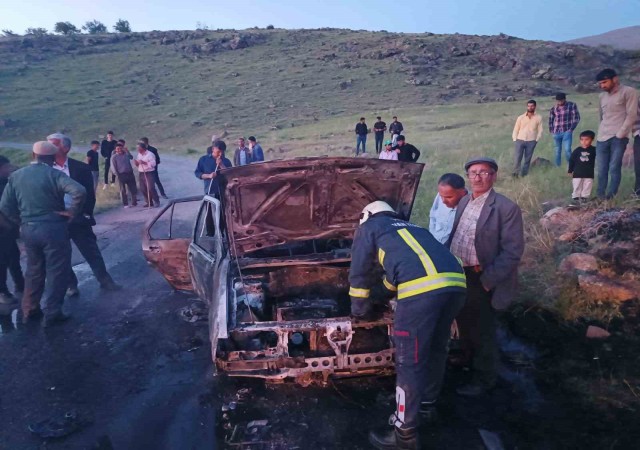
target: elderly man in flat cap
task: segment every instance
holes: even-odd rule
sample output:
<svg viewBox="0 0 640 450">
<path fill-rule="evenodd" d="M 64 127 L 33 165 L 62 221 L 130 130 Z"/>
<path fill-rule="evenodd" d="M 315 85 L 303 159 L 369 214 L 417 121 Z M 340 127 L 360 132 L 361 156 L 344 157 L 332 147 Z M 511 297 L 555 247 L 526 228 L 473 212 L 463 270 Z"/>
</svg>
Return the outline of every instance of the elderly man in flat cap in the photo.
<svg viewBox="0 0 640 450">
<path fill-rule="evenodd" d="M 33 144 L 33 162 L 28 166 L 18 170 L 11 175 L 0 203 L 0 213 L 10 220 L 21 223 L 21 235 L 25 246 L 27 258 L 27 266 L 25 278 L 25 289 L 22 302 L 23 323 L 42 316 L 40 301 L 45 289 L 45 280 L 49 284 L 48 295 L 44 304 L 45 327 L 60 323 L 68 319 L 62 310 L 71 262 L 71 248 L 68 230 L 68 221 L 80 213 L 86 197 L 86 191 L 84 187 L 61 172 L 53 169 L 57 148 L 49 142 L 41 141 Z M 69 197 L 68 207 L 65 208 L 65 194 Z"/>
<path fill-rule="evenodd" d="M 517 269 L 524 250 L 523 220 L 521 211 L 517 204 L 492 189 L 497 177 L 498 165 L 492 158 L 480 157 L 469 160 L 464 166 L 471 190 L 459 203 L 448 244 L 451 252 L 462 260 L 467 282 L 467 301 L 457 319 L 461 343 L 466 351 L 472 355 L 473 378 L 471 384 L 460 387 L 457 391 L 459 395 L 474 397 L 481 395 L 493 388 L 497 378 L 498 350 L 496 340 L 495 312 L 506 309 L 512 301 L 517 285 Z"/>
</svg>

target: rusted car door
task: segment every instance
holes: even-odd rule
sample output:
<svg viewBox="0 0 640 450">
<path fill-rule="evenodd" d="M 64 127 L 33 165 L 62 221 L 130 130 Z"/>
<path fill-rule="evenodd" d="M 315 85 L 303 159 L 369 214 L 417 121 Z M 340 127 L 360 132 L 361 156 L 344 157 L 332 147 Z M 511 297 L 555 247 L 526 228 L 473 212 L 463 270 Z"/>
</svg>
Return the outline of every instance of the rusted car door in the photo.
<svg viewBox="0 0 640 450">
<path fill-rule="evenodd" d="M 159 212 L 157 216 L 146 224 L 143 234 L 142 245 L 143 253 L 148 262 L 162 274 L 172 287 L 178 290 L 194 291 L 188 263 L 188 249 L 194 233 L 193 228 L 194 218 L 202 201 L 201 196 L 187 198 L 172 200 Z"/>
<path fill-rule="evenodd" d="M 188 263 L 194 287 L 199 297 L 211 305 L 214 301 L 213 297 L 214 283 L 214 274 L 217 264 L 221 260 L 223 245 L 223 241 L 220 228 L 220 201 L 211 196 L 205 196 L 198 212 L 192 241 L 188 247 Z"/>
</svg>

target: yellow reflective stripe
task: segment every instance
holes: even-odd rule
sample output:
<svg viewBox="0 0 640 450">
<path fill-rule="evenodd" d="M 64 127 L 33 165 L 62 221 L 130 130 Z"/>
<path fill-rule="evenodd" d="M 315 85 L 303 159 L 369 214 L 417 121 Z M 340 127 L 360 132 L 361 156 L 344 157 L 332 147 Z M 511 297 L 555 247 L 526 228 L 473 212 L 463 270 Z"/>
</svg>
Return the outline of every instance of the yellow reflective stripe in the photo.
<svg viewBox="0 0 640 450">
<path fill-rule="evenodd" d="M 431 259 L 428 255 L 424 249 L 415 239 L 409 232 L 407 229 L 402 229 L 397 231 L 407 245 L 417 254 L 424 268 L 427 276 L 434 275 L 438 273 Z"/>
<path fill-rule="evenodd" d="M 384 268 L 384 262 L 385 252 L 381 247 L 378 251 L 378 256 L 380 265 Z"/>
<path fill-rule="evenodd" d="M 405 283 L 401 283 L 398 287 L 398 299 L 401 299 L 447 287 L 459 287 L 466 288 L 466 279 L 464 274 L 456 273 L 444 273 L 434 276 L 429 276 L 416 279 Z"/>
<path fill-rule="evenodd" d="M 383 283 L 386 288 L 391 291 L 397 291 L 397 290 L 396 286 L 389 282 L 389 280 L 388 282 L 386 278 L 387 277 L 383 278 Z"/>
<path fill-rule="evenodd" d="M 457 261 L 459 262 L 460 266 L 460 267 L 464 267 L 463 265 L 463 261 L 461 260 L 462 259 L 454 255 Z"/>
<path fill-rule="evenodd" d="M 363 289 L 351 287 L 349 291 L 349 295 L 354 297 L 363 298 L 368 298 L 370 293 L 370 289 Z"/>
<path fill-rule="evenodd" d="M 442 282 L 442 283 L 426 287 L 416 289 L 409 291 L 403 292 L 398 294 L 397 298 L 400 300 L 406 298 L 416 295 L 432 291 L 446 287 L 459 287 L 466 288 L 466 283 L 460 282 Z"/>
<path fill-rule="evenodd" d="M 438 274 L 434 276 L 428 276 L 419 278 L 403 283 L 398 286 L 401 288 L 410 287 L 427 282 L 431 282 L 440 280 L 444 278 L 457 279 L 456 281 L 462 281 L 466 282 L 466 278 L 464 274 L 455 272 L 444 272 Z"/>
</svg>

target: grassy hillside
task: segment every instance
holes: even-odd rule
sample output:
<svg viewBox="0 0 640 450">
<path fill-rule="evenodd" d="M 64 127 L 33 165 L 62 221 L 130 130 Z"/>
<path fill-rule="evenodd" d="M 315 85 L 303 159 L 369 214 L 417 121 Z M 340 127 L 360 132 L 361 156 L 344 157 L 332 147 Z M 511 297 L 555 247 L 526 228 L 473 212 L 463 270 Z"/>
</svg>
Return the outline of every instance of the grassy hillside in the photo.
<svg viewBox="0 0 640 450">
<path fill-rule="evenodd" d="M 261 137 L 273 129 L 285 130 L 338 117 L 365 114 L 371 122 L 376 112 L 397 108 L 513 100 L 550 96 L 556 91 L 594 91 L 593 76 L 598 69 L 610 64 L 634 78 L 640 61 L 628 53 L 541 41 L 527 41 L 506 36 L 484 36 L 409 34 L 324 29 L 318 30 L 276 30 L 156 32 L 90 36 L 59 36 L 0 38 L 0 97 L 0 141 L 23 141 L 39 138 L 55 130 L 67 131 L 77 143 L 85 143 L 113 128 L 119 137 L 134 139 L 144 134 L 175 148 L 199 148 L 207 144 L 212 133 L 228 132 L 230 136 L 254 134 Z"/>
</svg>

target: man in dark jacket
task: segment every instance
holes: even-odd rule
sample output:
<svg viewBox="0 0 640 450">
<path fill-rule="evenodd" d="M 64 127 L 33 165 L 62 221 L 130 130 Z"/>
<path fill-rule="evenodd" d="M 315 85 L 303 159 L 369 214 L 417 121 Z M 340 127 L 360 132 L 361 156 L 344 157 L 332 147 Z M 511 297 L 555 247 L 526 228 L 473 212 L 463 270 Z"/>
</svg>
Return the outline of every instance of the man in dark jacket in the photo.
<svg viewBox="0 0 640 450">
<path fill-rule="evenodd" d="M 93 190 L 91 175 L 89 171 L 89 184 L 87 189 L 59 171 L 51 169 L 58 149 L 49 142 L 41 141 L 33 144 L 33 155 L 34 163 L 16 171 L 10 177 L 0 202 L 0 212 L 3 217 L 21 225 L 21 236 L 25 246 L 27 265 L 25 280 L 25 289 L 22 301 L 23 323 L 42 317 L 40 301 L 45 289 L 45 282 L 49 287 L 44 311 L 46 327 L 65 321 L 68 317 L 62 311 L 71 263 L 71 249 L 68 231 L 68 220 L 80 213 L 87 193 Z"/>
<path fill-rule="evenodd" d="M 402 134 L 397 137 L 397 144 L 396 151 L 398 154 L 398 161 L 409 162 L 417 162 L 420 156 L 420 151 L 414 146 L 405 142 L 405 138 Z"/>
<path fill-rule="evenodd" d="M 232 167 L 230 160 L 224 157 L 224 152 L 226 149 L 226 145 L 222 140 L 218 140 L 213 143 L 211 153 L 207 152 L 207 155 L 202 156 L 199 160 L 196 168 L 194 172 L 196 178 L 204 180 L 204 193 L 220 198 L 220 188 L 218 178 L 219 170 Z"/>
<path fill-rule="evenodd" d="M 250 150 L 245 145 L 245 140 L 243 136 L 238 139 L 238 147 L 234 153 L 234 161 L 233 163 L 235 167 L 251 164 L 252 160 L 252 155 Z"/>
<path fill-rule="evenodd" d="M 107 134 L 106 139 L 103 140 L 100 147 L 100 151 L 101 155 L 105 158 L 104 169 L 104 183 L 103 190 L 106 189 L 109 184 L 110 164 L 112 154 L 115 149 L 115 146 L 117 142 L 114 138 L 114 134 L 113 131 L 108 131 Z M 115 184 L 115 175 L 111 174 L 111 184 Z"/>
<path fill-rule="evenodd" d="M 371 432 L 369 436 L 371 444 L 380 449 L 394 448 L 419 449 L 417 429 L 421 407 L 426 409 L 435 408 L 435 403 L 439 395 L 444 375 L 451 324 L 465 302 L 466 286 L 465 276 L 459 260 L 455 257 L 425 229 L 399 218 L 389 204 L 382 201 L 375 201 L 364 208 L 352 247 L 352 259 L 349 276 L 352 317 L 358 320 L 368 320 L 372 309 L 371 290 L 378 284 L 382 284 L 389 294 L 397 297 L 394 319 L 394 335 L 396 376 L 396 411 L 393 417 L 394 429 L 381 432 Z M 379 264 L 383 268 L 384 276 L 381 283 L 374 268 Z"/>
<path fill-rule="evenodd" d="M 143 137 L 139 140 L 147 145 L 147 150 L 154 154 L 156 161 L 156 168 L 154 174 L 154 182 L 157 187 L 161 197 L 168 199 L 163 186 L 159 178 L 159 170 L 160 158 L 158 150 L 154 147 L 149 144 L 149 140 L 147 137 Z"/>
<path fill-rule="evenodd" d="M 382 121 L 381 116 L 377 116 L 377 121 L 374 125 L 375 138 L 376 152 L 379 154 L 382 150 L 383 143 L 384 139 L 384 134 L 387 129 L 386 122 Z"/>
<path fill-rule="evenodd" d="M 398 136 L 402 134 L 404 128 L 403 127 L 402 123 L 398 121 L 396 116 L 393 116 L 393 121 L 390 125 L 389 127 L 389 131 L 392 136 L 392 142 L 394 146 L 397 145 L 397 140 Z"/>
<path fill-rule="evenodd" d="M 17 225 L 5 220 L 6 231 L 3 227 L 0 227 L 0 304 L 8 304 L 15 303 L 16 299 L 10 292 L 7 285 L 7 272 L 10 272 L 14 282 L 14 289 L 18 296 L 24 291 L 24 279 L 20 263 L 20 251 L 16 241 L 19 236 L 19 230 Z M 1 198 L 9 179 L 9 175 L 14 171 L 15 167 L 11 165 L 9 159 L 0 154 L 0 198 Z"/>
<path fill-rule="evenodd" d="M 462 260 L 468 284 L 467 302 L 458 317 L 457 322 L 463 347 L 472 357 L 473 380 L 471 384 L 458 388 L 458 394 L 472 397 L 481 395 L 494 387 L 497 375 L 498 351 L 496 340 L 496 311 L 506 310 L 517 290 L 517 269 L 524 250 L 523 220 L 521 211 L 517 204 L 493 190 L 498 168 L 496 161 L 490 158 L 481 157 L 469 160 L 464 166 L 470 185 L 471 193 L 462 198 L 458 205 L 453 226 L 448 243 L 451 252 Z"/>
<path fill-rule="evenodd" d="M 249 141 L 249 145 L 251 152 L 251 156 L 252 162 L 260 162 L 264 161 L 264 153 L 262 148 L 260 144 L 259 144 L 254 136 L 250 136 L 248 139 Z"/>
<path fill-rule="evenodd" d="M 356 152 L 356 156 L 358 155 L 360 150 L 360 146 L 362 145 L 362 153 L 366 153 L 366 141 L 368 132 L 368 128 L 365 122 L 365 118 L 361 116 L 359 123 L 356 124 L 355 131 L 357 138 Z"/>
<path fill-rule="evenodd" d="M 118 290 L 122 287 L 115 283 L 107 270 L 97 242 L 97 238 L 93 231 L 92 226 L 96 224 L 93 213 L 96 199 L 92 188 L 93 184 L 90 167 L 86 164 L 68 157 L 71 147 L 71 140 L 63 134 L 56 133 L 46 137 L 58 150 L 53 168 L 63 172 L 83 186 L 87 192 L 87 198 L 81 214 L 77 215 L 69 224 L 69 236 L 89 265 L 94 275 L 100 284 L 101 288 L 107 290 Z M 70 265 L 69 283 L 67 291 L 67 295 L 71 297 L 79 295 L 78 280 Z"/>
</svg>

